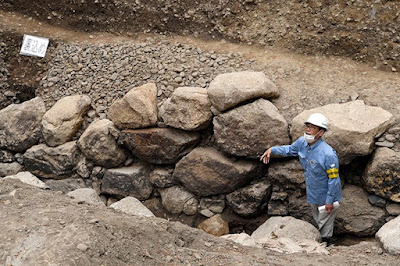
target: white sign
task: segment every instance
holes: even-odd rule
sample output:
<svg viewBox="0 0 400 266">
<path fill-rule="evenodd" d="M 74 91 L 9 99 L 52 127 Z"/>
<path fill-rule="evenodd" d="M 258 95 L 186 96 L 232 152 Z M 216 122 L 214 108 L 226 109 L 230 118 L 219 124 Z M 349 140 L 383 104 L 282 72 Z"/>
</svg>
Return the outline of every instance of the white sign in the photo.
<svg viewBox="0 0 400 266">
<path fill-rule="evenodd" d="M 25 34 L 23 38 L 23 42 L 21 47 L 20 54 L 24 55 L 41 57 L 45 57 L 46 51 L 49 43 L 49 39 L 45 38 L 28 35 Z"/>
</svg>

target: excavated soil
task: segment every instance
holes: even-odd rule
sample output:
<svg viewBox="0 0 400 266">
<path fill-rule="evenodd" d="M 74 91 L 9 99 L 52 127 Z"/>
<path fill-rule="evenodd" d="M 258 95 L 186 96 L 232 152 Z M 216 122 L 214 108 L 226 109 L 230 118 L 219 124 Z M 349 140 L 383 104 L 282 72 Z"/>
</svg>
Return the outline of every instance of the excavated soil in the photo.
<svg viewBox="0 0 400 266">
<path fill-rule="evenodd" d="M 245 59 L 252 60 L 276 83 L 282 95 L 273 102 L 288 121 L 303 110 L 331 103 L 341 103 L 361 98 L 367 105 L 379 106 L 391 112 L 400 121 L 400 80 L 398 60 L 399 1 L 370 1 L 369 9 L 359 1 L 291 1 L 287 3 L 272 0 L 270 7 L 258 1 L 208 1 L 200 4 L 195 1 L 157 1 L 144 5 L 139 1 L 34 1 L 16 1 L 0 0 L 0 79 L 1 83 L 0 108 L 32 98 L 41 91 L 40 82 L 47 72 L 54 53 L 60 44 L 86 44 L 147 43 L 152 46 L 164 41 L 189 45 L 220 54 L 237 53 Z M 52 191 L 45 191 L 23 185 L 15 181 L 0 179 L 0 264 L 11 265 L 192 265 L 285 265 L 398 265 L 399 256 L 386 255 L 374 240 L 347 239 L 330 248 L 330 255 L 294 254 L 281 254 L 262 249 L 248 248 L 210 235 L 182 224 L 159 218 L 153 219 L 133 217 L 118 213 L 105 207 L 93 206 L 67 198 L 64 194 Z M 18 55 L 23 34 L 46 37 L 51 40 L 47 55 L 44 59 Z M 329 18 L 330 24 L 322 23 L 318 14 Z M 267 29 L 262 27 L 263 23 L 269 25 Z M 378 27 L 382 33 L 375 34 Z"/>
</svg>

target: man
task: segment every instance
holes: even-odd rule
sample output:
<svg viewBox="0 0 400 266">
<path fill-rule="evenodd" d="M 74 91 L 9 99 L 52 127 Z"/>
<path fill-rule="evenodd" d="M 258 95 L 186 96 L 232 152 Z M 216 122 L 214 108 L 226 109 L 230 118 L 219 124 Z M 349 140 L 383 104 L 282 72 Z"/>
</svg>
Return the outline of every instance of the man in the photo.
<svg viewBox="0 0 400 266">
<path fill-rule="evenodd" d="M 276 154 L 286 156 L 298 156 L 303 167 L 306 184 L 306 188 L 307 200 L 311 207 L 313 217 L 317 224 L 323 240 L 329 245 L 333 232 L 334 221 L 337 211 L 334 207 L 333 203 L 340 200 L 342 196 L 342 192 L 341 183 L 339 175 L 339 164 L 337 155 L 335 150 L 324 141 L 322 139 L 323 134 L 328 130 L 328 121 L 324 115 L 319 113 L 314 113 L 309 117 L 305 123 L 304 136 L 299 138 L 292 145 L 275 146 L 265 151 L 260 160 L 265 164 L 269 163 L 271 154 Z M 325 205 L 326 212 L 319 212 L 318 207 Z"/>
</svg>

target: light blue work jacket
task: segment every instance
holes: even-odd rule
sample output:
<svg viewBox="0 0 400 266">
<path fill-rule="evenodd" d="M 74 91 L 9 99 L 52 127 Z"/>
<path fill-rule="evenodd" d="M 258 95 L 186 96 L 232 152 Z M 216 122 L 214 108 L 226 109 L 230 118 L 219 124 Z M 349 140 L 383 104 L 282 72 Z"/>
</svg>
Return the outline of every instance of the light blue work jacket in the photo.
<svg viewBox="0 0 400 266">
<path fill-rule="evenodd" d="M 317 142 L 310 146 L 308 144 L 304 139 L 304 137 L 301 137 L 290 145 L 276 146 L 271 148 L 272 153 L 287 156 L 298 156 L 301 164 L 305 172 L 304 173 L 306 184 L 307 201 L 312 204 L 325 205 L 325 203 L 331 204 L 335 201 L 339 201 L 342 197 L 342 189 L 339 174 L 339 164 L 337 155 L 335 150 L 320 138 Z"/>
</svg>

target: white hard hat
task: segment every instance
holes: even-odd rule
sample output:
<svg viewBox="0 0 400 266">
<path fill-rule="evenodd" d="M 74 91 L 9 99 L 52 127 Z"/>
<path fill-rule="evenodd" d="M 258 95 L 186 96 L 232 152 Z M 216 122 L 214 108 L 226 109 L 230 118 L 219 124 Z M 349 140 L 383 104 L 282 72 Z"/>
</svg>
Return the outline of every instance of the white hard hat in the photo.
<svg viewBox="0 0 400 266">
<path fill-rule="evenodd" d="M 323 114 L 319 113 L 315 113 L 311 114 L 305 123 L 309 123 L 314 125 L 326 129 L 324 130 L 328 130 L 328 121 L 326 117 Z"/>
</svg>

